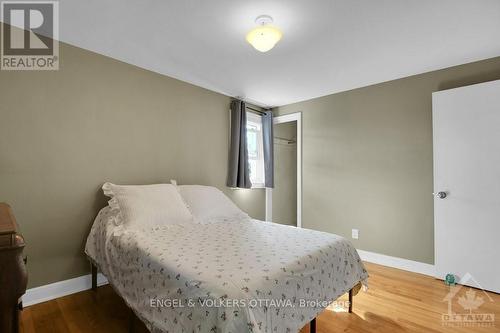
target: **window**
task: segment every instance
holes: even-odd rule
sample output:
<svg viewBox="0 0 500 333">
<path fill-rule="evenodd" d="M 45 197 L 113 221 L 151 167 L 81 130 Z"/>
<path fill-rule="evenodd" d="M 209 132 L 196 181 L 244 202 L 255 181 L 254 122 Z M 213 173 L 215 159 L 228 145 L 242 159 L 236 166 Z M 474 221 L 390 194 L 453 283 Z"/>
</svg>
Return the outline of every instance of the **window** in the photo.
<svg viewBox="0 0 500 333">
<path fill-rule="evenodd" d="M 262 117 L 252 112 L 247 112 L 247 145 L 249 160 L 250 176 L 250 180 L 252 184 L 252 188 L 256 188 L 265 187 L 264 157 L 263 148 Z"/>
</svg>

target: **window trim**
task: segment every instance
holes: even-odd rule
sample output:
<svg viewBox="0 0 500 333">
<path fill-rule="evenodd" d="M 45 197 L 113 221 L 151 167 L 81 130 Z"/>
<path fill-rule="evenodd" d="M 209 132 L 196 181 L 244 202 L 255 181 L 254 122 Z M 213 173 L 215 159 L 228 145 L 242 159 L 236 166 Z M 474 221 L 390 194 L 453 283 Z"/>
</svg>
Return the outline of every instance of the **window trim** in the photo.
<svg viewBox="0 0 500 333">
<path fill-rule="evenodd" d="M 254 123 L 260 127 L 258 134 L 260 131 L 260 135 L 257 139 L 258 158 L 252 160 L 256 160 L 258 164 L 262 164 L 258 168 L 260 169 L 261 177 L 261 181 L 255 183 L 251 180 L 252 185 L 251 189 L 265 188 L 265 180 L 264 159 L 263 144 L 262 121 L 262 116 L 251 111 L 247 109 L 246 113 L 247 117 L 247 131 L 248 129 L 248 123 Z M 251 159 L 249 155 L 249 163 Z M 247 144 L 248 146 L 248 141 Z"/>
</svg>

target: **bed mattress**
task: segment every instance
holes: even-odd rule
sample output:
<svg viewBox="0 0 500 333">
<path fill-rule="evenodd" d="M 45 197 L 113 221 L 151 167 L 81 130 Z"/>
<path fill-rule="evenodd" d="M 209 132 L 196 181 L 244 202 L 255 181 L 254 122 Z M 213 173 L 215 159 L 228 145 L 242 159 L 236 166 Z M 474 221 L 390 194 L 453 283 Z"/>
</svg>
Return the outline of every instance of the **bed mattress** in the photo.
<svg viewBox="0 0 500 333">
<path fill-rule="evenodd" d="M 114 288 L 152 332 L 217 332 L 228 333 L 257 332 L 297 332 L 327 306 L 358 283 L 366 281 L 368 275 L 354 247 L 344 238 L 332 234 L 243 218 L 235 219 L 222 218 L 200 223 L 164 225 L 141 229 L 115 225 L 112 211 L 107 207 L 100 212 L 93 226 L 86 245 L 86 253 L 100 269 Z"/>
</svg>

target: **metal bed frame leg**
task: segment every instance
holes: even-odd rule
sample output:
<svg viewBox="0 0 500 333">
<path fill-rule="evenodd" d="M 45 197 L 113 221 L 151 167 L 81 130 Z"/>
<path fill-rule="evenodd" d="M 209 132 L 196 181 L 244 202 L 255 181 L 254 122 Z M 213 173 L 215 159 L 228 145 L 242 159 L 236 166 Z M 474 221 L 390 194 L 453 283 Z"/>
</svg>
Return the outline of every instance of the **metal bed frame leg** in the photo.
<svg viewBox="0 0 500 333">
<path fill-rule="evenodd" d="M 310 333 L 316 333 L 316 318 L 315 318 L 311 320 L 310 325 Z"/>
<path fill-rule="evenodd" d="M 353 289 L 350 289 L 349 292 L 349 305 L 348 312 L 351 313 L 352 313 L 353 301 Z M 310 321 L 310 333 L 316 333 L 316 318 L 315 318 Z"/>
<path fill-rule="evenodd" d="M 97 291 L 97 266 L 95 266 L 92 262 L 91 264 L 91 277 L 92 289 L 93 291 Z M 129 308 L 129 327 L 128 329 L 129 333 L 134 333 L 135 331 L 135 315 L 131 308 L 130 310 Z"/>
<path fill-rule="evenodd" d="M 352 313 L 353 303 L 353 291 L 351 288 L 349 291 L 349 305 L 348 312 L 351 313 Z"/>
<path fill-rule="evenodd" d="M 93 291 L 97 291 L 97 267 L 93 264 L 91 264 L 91 273 L 92 279 L 91 277 L 92 283 L 92 289 Z"/>
</svg>

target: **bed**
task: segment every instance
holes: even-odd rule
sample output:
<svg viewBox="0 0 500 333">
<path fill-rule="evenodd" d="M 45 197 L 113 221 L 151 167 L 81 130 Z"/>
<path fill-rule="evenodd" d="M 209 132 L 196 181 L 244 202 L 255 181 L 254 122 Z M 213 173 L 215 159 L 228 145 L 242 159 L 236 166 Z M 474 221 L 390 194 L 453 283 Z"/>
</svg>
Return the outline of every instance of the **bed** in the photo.
<svg viewBox="0 0 500 333">
<path fill-rule="evenodd" d="M 368 275 L 354 247 L 342 237 L 327 233 L 255 220 L 248 217 L 215 188 L 193 187 L 189 191 L 180 189 L 181 202 L 187 207 L 193 218 L 189 223 L 128 224 L 116 222 L 124 218 L 123 205 L 113 201 L 99 212 L 88 237 L 85 252 L 94 266 L 99 268 L 113 287 L 151 332 L 297 332 L 332 302 L 361 283 L 366 283 Z M 200 189 L 203 195 L 188 195 Z"/>
</svg>

